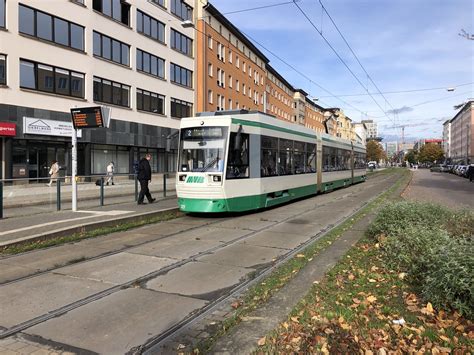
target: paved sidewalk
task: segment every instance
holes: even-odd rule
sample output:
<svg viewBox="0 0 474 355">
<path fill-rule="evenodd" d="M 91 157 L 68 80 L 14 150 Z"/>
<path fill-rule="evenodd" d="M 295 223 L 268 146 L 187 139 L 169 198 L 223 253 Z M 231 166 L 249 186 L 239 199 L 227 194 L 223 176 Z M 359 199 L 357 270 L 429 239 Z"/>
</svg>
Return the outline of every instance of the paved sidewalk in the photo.
<svg viewBox="0 0 474 355">
<path fill-rule="evenodd" d="M 60 236 L 69 235 L 88 228 L 97 228 L 102 226 L 109 225 L 113 222 L 124 221 L 129 218 L 135 219 L 141 216 L 150 216 L 167 211 L 177 210 L 177 200 L 175 196 L 164 198 L 162 193 L 152 195 L 157 199 L 154 204 L 137 205 L 136 202 L 132 202 L 82 209 L 76 212 L 69 211 L 60 211 L 37 214 L 30 216 L 13 217 L 0 220 L 0 248 L 27 240 L 31 240 L 43 238 L 47 236 Z"/>
</svg>

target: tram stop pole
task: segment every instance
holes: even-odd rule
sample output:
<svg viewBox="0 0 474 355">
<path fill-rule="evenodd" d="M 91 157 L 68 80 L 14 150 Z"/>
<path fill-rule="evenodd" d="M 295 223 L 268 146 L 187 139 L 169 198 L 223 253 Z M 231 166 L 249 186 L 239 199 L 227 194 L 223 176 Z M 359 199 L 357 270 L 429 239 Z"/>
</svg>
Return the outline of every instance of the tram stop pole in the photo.
<svg viewBox="0 0 474 355">
<path fill-rule="evenodd" d="M 76 179 L 77 171 L 77 129 L 73 128 L 72 137 L 72 211 L 76 212 L 77 210 L 77 183 Z"/>
</svg>

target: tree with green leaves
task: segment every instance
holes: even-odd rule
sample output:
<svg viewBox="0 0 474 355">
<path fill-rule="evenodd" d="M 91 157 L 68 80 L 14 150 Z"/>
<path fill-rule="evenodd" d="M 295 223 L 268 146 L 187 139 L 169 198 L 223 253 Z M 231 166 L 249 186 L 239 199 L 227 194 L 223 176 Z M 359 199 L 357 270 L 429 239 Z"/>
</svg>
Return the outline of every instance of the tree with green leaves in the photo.
<svg viewBox="0 0 474 355">
<path fill-rule="evenodd" d="M 429 163 L 437 162 L 441 161 L 444 157 L 444 153 L 442 149 L 438 144 L 432 143 L 426 143 L 420 150 L 419 156 L 419 160 L 424 163 L 431 162 Z"/>
<path fill-rule="evenodd" d="M 417 160 L 419 159 L 418 156 L 419 154 L 417 150 L 410 150 L 405 156 L 405 161 L 407 161 L 411 164 L 414 164 L 419 161 Z"/>
<path fill-rule="evenodd" d="M 379 161 L 385 157 L 385 153 L 382 147 L 378 142 L 374 140 L 371 140 L 367 142 L 366 150 L 367 160 L 368 161 L 374 161 L 378 162 Z"/>
</svg>

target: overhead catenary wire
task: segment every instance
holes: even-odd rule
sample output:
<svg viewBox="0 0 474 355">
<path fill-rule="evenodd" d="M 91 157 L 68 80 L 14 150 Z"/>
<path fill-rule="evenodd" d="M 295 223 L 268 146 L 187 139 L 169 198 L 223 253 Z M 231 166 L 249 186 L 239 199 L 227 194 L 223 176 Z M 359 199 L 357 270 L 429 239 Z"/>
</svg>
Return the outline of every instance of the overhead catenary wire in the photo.
<svg viewBox="0 0 474 355">
<path fill-rule="evenodd" d="M 386 91 L 382 93 L 384 94 L 397 94 L 404 93 L 423 92 L 428 91 L 447 90 L 448 87 L 455 88 L 461 87 L 474 84 L 474 82 L 469 82 L 471 83 L 457 84 L 459 85 L 443 86 L 430 88 L 414 89 L 410 89 L 394 91 Z M 350 97 L 363 96 L 367 96 L 370 94 L 366 93 L 360 93 L 358 94 L 340 94 L 336 96 L 341 97 Z M 331 96 L 320 96 L 320 98 L 333 97 Z M 379 93 L 372 92 L 371 94 L 374 95 L 379 95 Z"/>
<path fill-rule="evenodd" d="M 322 8 L 329 18 L 339 34 L 353 55 L 368 78 L 377 90 L 379 94 L 383 97 L 386 103 L 394 110 L 394 108 L 381 91 L 370 76 L 365 68 L 360 61 L 358 57 L 350 45 L 329 13 L 325 7 L 322 2 L 322 0 L 318 0 L 321 5 Z"/>
<path fill-rule="evenodd" d="M 293 3 L 299 10 L 306 19 L 317 32 L 336 55 L 339 60 L 346 68 L 356 80 L 367 92 L 374 102 L 380 109 L 385 115 L 388 119 L 389 117 L 385 111 L 381 106 L 375 99 L 368 91 L 368 90 L 343 59 L 323 34 L 317 27 L 302 8 L 297 4 L 296 0 L 294 0 Z M 394 122 L 395 124 L 395 120 L 391 120 Z"/>
</svg>

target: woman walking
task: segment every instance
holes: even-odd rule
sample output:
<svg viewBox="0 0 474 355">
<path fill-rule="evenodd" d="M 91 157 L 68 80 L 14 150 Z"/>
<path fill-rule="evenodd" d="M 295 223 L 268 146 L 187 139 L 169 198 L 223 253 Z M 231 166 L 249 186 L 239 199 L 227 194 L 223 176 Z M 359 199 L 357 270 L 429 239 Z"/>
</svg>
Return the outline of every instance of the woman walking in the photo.
<svg viewBox="0 0 474 355">
<path fill-rule="evenodd" d="M 51 167 L 49 171 L 50 178 L 50 182 L 46 185 L 51 186 L 53 182 L 57 182 L 57 178 L 59 177 L 59 165 L 57 161 L 53 159 Z"/>
</svg>

